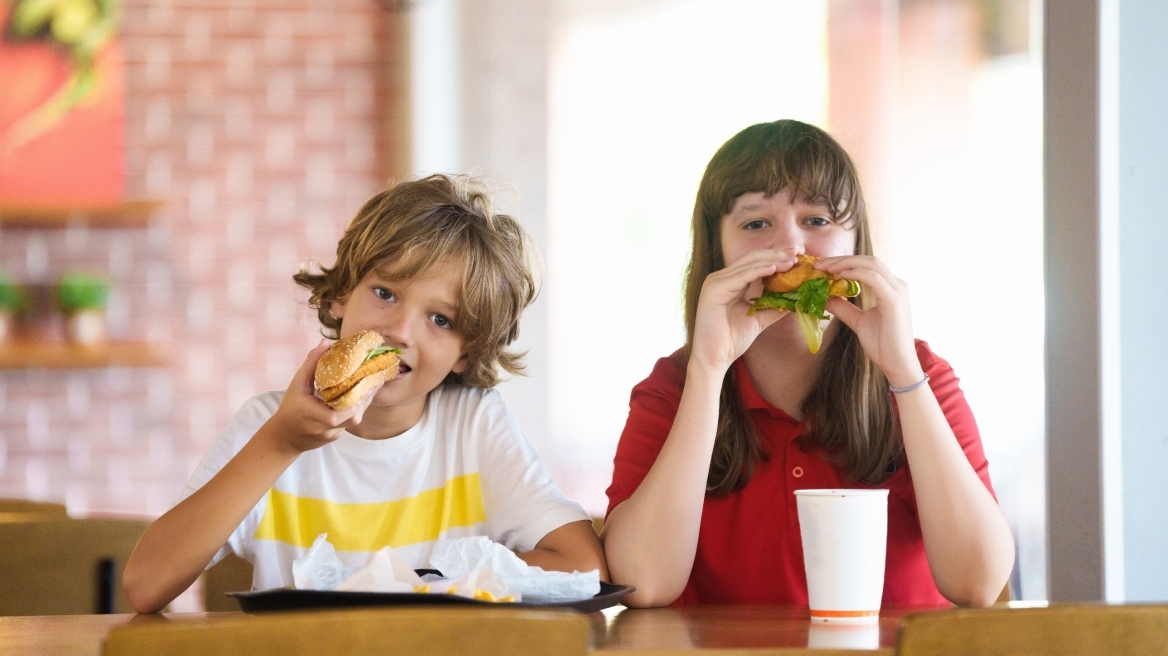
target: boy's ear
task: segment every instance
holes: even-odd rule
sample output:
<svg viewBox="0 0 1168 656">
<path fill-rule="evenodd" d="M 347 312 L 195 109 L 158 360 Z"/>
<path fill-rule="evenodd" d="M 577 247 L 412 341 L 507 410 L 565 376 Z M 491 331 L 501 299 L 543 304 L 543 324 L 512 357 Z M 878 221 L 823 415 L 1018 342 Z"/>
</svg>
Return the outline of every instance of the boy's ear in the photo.
<svg viewBox="0 0 1168 656">
<path fill-rule="evenodd" d="M 458 374 L 462 374 L 468 366 L 469 359 L 467 355 L 463 354 L 455 364 L 452 368 L 452 373 Z"/>
<path fill-rule="evenodd" d="M 329 312 L 335 319 L 343 319 L 344 310 L 345 306 L 344 302 L 338 301 L 331 301 L 329 307 Z"/>
</svg>

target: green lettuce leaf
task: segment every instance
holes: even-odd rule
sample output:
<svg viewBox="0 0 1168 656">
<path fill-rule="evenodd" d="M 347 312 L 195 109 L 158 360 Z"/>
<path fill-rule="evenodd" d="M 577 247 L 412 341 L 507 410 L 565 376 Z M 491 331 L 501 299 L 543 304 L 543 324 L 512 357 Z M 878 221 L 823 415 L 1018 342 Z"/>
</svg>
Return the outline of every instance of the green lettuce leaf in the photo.
<svg viewBox="0 0 1168 656">
<path fill-rule="evenodd" d="M 825 319 L 829 317 L 825 316 L 825 306 L 830 290 L 830 284 L 826 278 L 814 278 L 804 282 L 796 291 L 799 295 L 796 307 L 797 312 Z"/>
<path fill-rule="evenodd" d="M 379 346 L 370 351 L 364 360 L 367 361 L 382 354 L 389 352 L 399 354 L 402 352 L 396 348 L 387 346 Z"/>
<path fill-rule="evenodd" d="M 819 322 L 830 318 L 825 312 L 826 303 L 830 290 L 830 282 L 825 278 L 814 278 L 804 282 L 793 292 L 765 292 L 759 298 L 753 299 L 748 314 L 752 314 L 756 311 L 766 309 L 782 309 L 795 312 L 802 332 L 811 352 L 816 353 L 821 346 L 823 333 Z"/>
<path fill-rule="evenodd" d="M 796 314 L 800 328 L 812 354 L 817 353 L 822 343 L 823 333 L 819 317 L 807 314 L 798 311 Z"/>
</svg>

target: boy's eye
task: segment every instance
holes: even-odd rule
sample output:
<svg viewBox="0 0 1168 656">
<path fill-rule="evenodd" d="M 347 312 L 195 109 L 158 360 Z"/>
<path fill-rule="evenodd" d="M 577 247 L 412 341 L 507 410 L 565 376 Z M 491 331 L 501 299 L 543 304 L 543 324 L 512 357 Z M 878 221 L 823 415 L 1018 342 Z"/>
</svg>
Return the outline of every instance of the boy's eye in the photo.
<svg viewBox="0 0 1168 656">
<path fill-rule="evenodd" d="M 765 220 L 757 219 L 749 222 L 742 227 L 746 230 L 759 230 L 764 228 L 769 225 Z"/>
<path fill-rule="evenodd" d="M 820 227 L 830 225 L 831 223 L 827 218 L 819 216 L 809 217 L 805 222 L 809 225 L 818 226 Z"/>
<path fill-rule="evenodd" d="M 433 314 L 429 316 L 433 323 L 440 328 L 447 329 L 453 328 L 453 324 L 451 320 L 440 314 Z"/>
<path fill-rule="evenodd" d="M 395 300 L 393 293 L 387 289 L 382 287 L 375 287 L 374 290 L 375 295 L 382 300 L 387 301 L 391 301 Z"/>
</svg>

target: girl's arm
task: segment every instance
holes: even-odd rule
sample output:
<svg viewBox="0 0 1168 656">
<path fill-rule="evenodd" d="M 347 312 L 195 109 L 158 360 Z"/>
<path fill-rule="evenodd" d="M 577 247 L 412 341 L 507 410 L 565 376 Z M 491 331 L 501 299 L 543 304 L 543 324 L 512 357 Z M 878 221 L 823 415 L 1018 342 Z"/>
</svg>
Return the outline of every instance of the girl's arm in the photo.
<svg viewBox="0 0 1168 656">
<path fill-rule="evenodd" d="M 313 374 L 317 361 L 329 344 L 324 340 L 312 351 L 294 378 L 277 411 L 224 467 L 203 486 L 158 519 L 145 532 L 129 558 L 123 576 L 123 589 L 132 608 L 139 613 L 158 612 L 192 584 L 235 529 L 286 469 L 304 451 L 321 446 L 339 437 L 345 428 L 357 425 L 377 389 L 372 390 L 358 405 L 343 412 L 334 412 L 313 395 Z"/>
<path fill-rule="evenodd" d="M 759 295 L 759 278 L 794 265 L 794 258 L 773 250 L 753 251 L 728 267 L 713 273 L 703 283 L 684 388 L 673 424 L 659 455 L 636 491 L 610 512 L 602 537 L 612 581 L 636 587 L 636 591 L 623 598 L 626 605 L 642 607 L 661 606 L 671 603 L 682 593 L 692 571 L 718 419 L 720 390 L 727 370 L 766 327 L 783 316 L 782 312 L 761 312 L 748 317 L 745 297 Z"/>
<path fill-rule="evenodd" d="M 994 603 L 1007 581 L 1014 559 L 1013 539 L 1001 510 L 967 459 L 929 386 L 923 385 L 896 397 L 906 456 L 911 470 L 926 554 L 937 588 L 948 600 L 961 605 L 985 606 Z M 827 309 L 857 333 L 866 354 L 881 368 L 892 387 L 910 387 L 924 378 L 913 340 L 907 284 L 895 277 L 881 261 L 867 255 L 822 259 L 816 266 L 826 271 L 864 284 L 876 295 L 877 306 L 864 311 L 841 299 L 829 299 Z"/>
<path fill-rule="evenodd" d="M 969 462 L 929 386 L 923 386 L 896 396 L 906 453 L 912 475 L 923 539 L 931 571 L 939 591 L 949 600 L 961 605 L 987 606 L 995 602 L 1008 579 L 1014 561 L 1014 544 L 1009 528 L 999 507 Z M 899 388 L 915 382 L 893 381 L 889 383 Z M 923 371 L 916 380 L 923 379 Z"/>
<path fill-rule="evenodd" d="M 578 521 L 566 524 L 553 530 L 541 539 L 533 550 L 518 555 L 526 564 L 548 570 L 571 572 L 575 571 L 582 572 L 599 570 L 601 581 L 609 581 L 608 573 L 603 549 L 594 529 L 591 521 Z"/>
</svg>

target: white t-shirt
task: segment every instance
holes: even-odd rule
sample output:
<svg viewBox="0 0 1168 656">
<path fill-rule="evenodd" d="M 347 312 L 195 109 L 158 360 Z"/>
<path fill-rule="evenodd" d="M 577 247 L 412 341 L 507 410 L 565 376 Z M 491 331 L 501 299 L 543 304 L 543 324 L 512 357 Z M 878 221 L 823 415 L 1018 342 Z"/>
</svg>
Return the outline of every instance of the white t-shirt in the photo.
<svg viewBox="0 0 1168 656">
<path fill-rule="evenodd" d="M 549 477 L 498 392 L 454 385 L 441 385 L 430 393 L 420 422 L 401 435 L 385 440 L 366 440 L 346 432 L 335 442 L 301 454 L 242 521 L 207 567 L 232 552 L 254 563 L 253 590 L 293 586 L 292 562 L 305 554 L 319 534 L 326 533 L 346 567 L 363 567 L 371 553 L 389 545 L 415 568 L 427 567 L 435 540 L 484 535 L 518 552 L 531 550 L 549 532 L 567 523 L 590 518 L 579 505 L 566 499 Z M 272 390 L 247 401 L 215 441 L 182 492 L 183 500 L 211 479 L 276 411 L 285 392 Z"/>
</svg>

